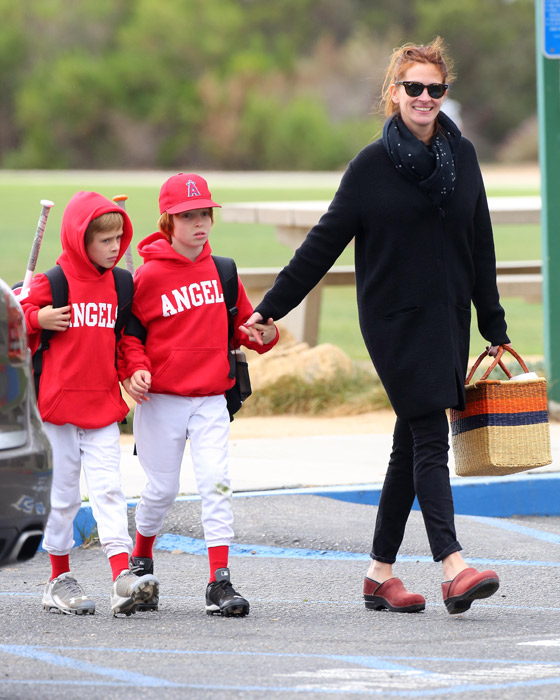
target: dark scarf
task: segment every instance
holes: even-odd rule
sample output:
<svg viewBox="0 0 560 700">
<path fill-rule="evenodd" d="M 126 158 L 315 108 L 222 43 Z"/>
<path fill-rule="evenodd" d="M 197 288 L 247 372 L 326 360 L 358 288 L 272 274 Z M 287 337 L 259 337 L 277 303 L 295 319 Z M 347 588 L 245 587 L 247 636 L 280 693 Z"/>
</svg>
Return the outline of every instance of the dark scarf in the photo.
<svg viewBox="0 0 560 700">
<path fill-rule="evenodd" d="M 453 194 L 456 175 L 454 158 L 461 136 L 461 132 L 451 119 L 440 110 L 437 120 L 441 128 L 437 129 L 430 145 L 426 145 L 411 133 L 400 116 L 396 114 L 388 118 L 384 125 L 382 139 L 385 147 L 396 168 L 405 176 L 417 183 L 438 208 L 442 209 L 446 201 Z"/>
</svg>

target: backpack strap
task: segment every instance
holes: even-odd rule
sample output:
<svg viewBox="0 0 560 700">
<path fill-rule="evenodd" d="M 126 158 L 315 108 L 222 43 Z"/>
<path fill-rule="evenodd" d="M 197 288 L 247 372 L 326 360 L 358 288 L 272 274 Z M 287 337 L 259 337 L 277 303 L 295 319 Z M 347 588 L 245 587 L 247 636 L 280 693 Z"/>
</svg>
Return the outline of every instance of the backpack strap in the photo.
<svg viewBox="0 0 560 700">
<path fill-rule="evenodd" d="M 66 277 L 60 265 L 56 265 L 44 272 L 49 282 L 51 290 L 53 308 L 59 308 L 68 305 L 68 285 Z M 43 329 L 41 333 L 40 343 L 38 348 L 32 358 L 35 387 L 37 398 L 39 393 L 39 387 L 42 370 L 43 360 L 43 352 L 49 348 L 51 339 L 55 331 Z"/>
<path fill-rule="evenodd" d="M 118 302 L 118 312 L 114 330 L 117 338 L 117 343 L 120 339 L 123 331 L 131 315 L 134 288 L 132 275 L 128 270 L 115 266 L 112 270 Z"/>
<path fill-rule="evenodd" d="M 236 306 L 238 294 L 238 277 L 236 263 L 232 258 L 212 255 L 220 280 L 230 323 L 230 340 L 232 339 L 233 333 L 233 317 L 237 315 L 238 311 Z"/>
<path fill-rule="evenodd" d="M 137 337 L 145 346 L 147 337 L 147 331 L 142 323 L 134 313 L 130 313 L 129 317 L 126 323 L 124 331 L 126 335 Z"/>
<path fill-rule="evenodd" d="M 228 316 L 228 337 L 230 348 L 232 344 L 234 333 L 234 318 L 238 313 L 238 309 L 236 305 L 238 294 L 238 277 L 236 263 L 232 258 L 212 255 L 220 280 L 224 296 L 224 300 Z M 235 378 L 235 358 L 230 352 L 230 369 L 229 378 Z"/>
<path fill-rule="evenodd" d="M 66 277 L 61 266 L 57 264 L 43 273 L 48 278 L 52 294 L 52 304 L 53 308 L 59 308 L 68 305 L 68 285 Z"/>
<path fill-rule="evenodd" d="M 132 314 L 132 307 L 134 287 L 133 278 L 132 274 L 126 269 L 114 266 L 112 271 L 117 298 L 118 311 L 114 329 L 116 338 L 115 347 L 115 367 L 118 367 L 118 344 L 124 330 Z M 127 424 L 126 416 L 121 423 Z"/>
</svg>

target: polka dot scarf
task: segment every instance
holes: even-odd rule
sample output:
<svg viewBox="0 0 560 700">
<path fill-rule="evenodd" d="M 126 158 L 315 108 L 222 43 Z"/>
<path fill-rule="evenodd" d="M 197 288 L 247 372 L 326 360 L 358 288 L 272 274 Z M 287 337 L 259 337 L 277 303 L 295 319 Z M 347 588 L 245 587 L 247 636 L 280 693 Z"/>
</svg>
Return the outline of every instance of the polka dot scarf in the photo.
<svg viewBox="0 0 560 700">
<path fill-rule="evenodd" d="M 454 155 L 461 137 L 459 129 L 449 117 L 440 111 L 438 121 L 441 128 L 437 130 L 429 146 L 425 144 L 413 135 L 398 114 L 392 115 L 385 123 L 382 137 L 383 143 L 395 167 L 406 177 L 415 181 L 438 208 L 443 209 L 446 200 L 454 193 L 456 175 Z"/>
</svg>

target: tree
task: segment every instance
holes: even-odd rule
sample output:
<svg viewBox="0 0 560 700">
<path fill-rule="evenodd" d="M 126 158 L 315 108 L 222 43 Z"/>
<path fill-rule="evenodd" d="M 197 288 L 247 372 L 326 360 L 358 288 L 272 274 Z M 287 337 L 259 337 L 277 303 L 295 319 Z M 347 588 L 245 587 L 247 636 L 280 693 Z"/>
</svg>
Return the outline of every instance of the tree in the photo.
<svg viewBox="0 0 560 700">
<path fill-rule="evenodd" d="M 371 115 L 391 49 L 407 41 L 428 43 L 437 33 L 445 38 L 456 61 L 458 79 L 450 94 L 461 103 L 466 134 L 475 139 L 480 155 L 490 157 L 508 134 L 536 111 L 533 0 L 462 0 L 461 4 L 439 0 L 325 0 L 167 0 L 162 4 L 147 0 L 0 0 L 4 20 L 0 28 L 0 163 L 5 167 L 186 167 L 310 168 L 342 167 L 379 130 L 379 118 Z"/>
<path fill-rule="evenodd" d="M 444 37 L 456 64 L 457 79 L 449 94 L 461 104 L 466 132 L 476 136 L 479 153 L 483 157 L 492 155 L 508 133 L 536 111 L 536 85 L 534 0 L 463 0 L 459 3 L 443 3 L 438 0 L 424 0 L 418 4 L 419 35 L 431 37 L 438 34 Z"/>
</svg>

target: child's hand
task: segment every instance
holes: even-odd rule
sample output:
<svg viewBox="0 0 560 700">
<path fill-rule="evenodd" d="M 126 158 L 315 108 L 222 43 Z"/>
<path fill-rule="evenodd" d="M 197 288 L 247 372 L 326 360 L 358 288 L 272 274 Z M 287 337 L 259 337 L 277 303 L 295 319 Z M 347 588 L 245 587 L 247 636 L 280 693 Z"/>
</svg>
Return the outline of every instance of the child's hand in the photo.
<svg viewBox="0 0 560 700">
<path fill-rule="evenodd" d="M 133 373 L 131 377 L 124 380 L 123 385 L 127 392 L 136 403 L 140 403 L 150 400 L 147 394 L 151 386 L 151 373 L 146 370 L 138 370 Z"/>
<path fill-rule="evenodd" d="M 41 308 L 38 313 L 37 319 L 39 324 L 43 329 L 55 331 L 65 331 L 69 326 L 71 318 L 70 306 L 55 308 L 50 305 Z"/>
</svg>

